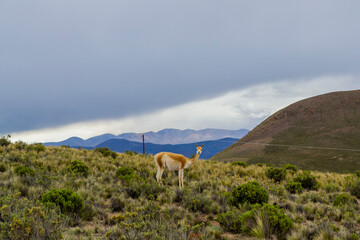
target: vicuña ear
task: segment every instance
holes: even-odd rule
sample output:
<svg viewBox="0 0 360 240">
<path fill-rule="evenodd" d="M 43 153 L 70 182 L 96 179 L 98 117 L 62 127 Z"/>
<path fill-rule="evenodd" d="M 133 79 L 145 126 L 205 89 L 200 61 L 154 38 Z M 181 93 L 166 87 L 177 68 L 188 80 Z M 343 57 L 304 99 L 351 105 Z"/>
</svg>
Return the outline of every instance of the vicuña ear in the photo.
<svg viewBox="0 0 360 240">
<path fill-rule="evenodd" d="M 197 147 L 198 147 L 196 143 L 195 145 Z"/>
<path fill-rule="evenodd" d="M 203 143 L 201 147 L 205 146 L 204 145 Z"/>
</svg>

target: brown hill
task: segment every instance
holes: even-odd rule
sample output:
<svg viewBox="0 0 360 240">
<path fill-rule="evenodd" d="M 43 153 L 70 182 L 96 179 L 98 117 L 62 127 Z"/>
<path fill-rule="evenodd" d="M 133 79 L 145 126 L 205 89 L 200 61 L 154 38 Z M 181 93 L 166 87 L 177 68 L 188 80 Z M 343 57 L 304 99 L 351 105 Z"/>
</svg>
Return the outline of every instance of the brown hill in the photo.
<svg viewBox="0 0 360 240">
<path fill-rule="evenodd" d="M 297 102 L 277 112 L 268 118 L 237 142 L 213 157 L 211 160 L 224 161 L 246 161 L 250 163 L 265 163 L 280 164 L 291 163 L 305 169 L 309 169 L 339 171 L 352 171 L 360 169 L 360 90 L 355 91 L 337 92 L 317 96 Z"/>
</svg>

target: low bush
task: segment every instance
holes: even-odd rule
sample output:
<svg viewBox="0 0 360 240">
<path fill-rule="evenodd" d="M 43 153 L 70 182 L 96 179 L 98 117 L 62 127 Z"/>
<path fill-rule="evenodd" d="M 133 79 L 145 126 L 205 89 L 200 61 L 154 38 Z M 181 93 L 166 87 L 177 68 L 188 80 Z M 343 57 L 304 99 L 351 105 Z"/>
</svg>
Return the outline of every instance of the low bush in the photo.
<svg viewBox="0 0 360 240">
<path fill-rule="evenodd" d="M 342 193 L 338 195 L 334 198 L 333 205 L 336 206 L 344 205 L 350 202 L 351 200 L 351 196 L 349 194 L 345 193 Z"/>
<path fill-rule="evenodd" d="M 323 186 L 322 187 L 327 193 L 331 193 L 340 191 L 340 186 L 337 184 L 330 182 L 329 182 Z"/>
<path fill-rule="evenodd" d="M 125 202 L 119 198 L 117 197 L 113 197 L 110 199 L 111 203 L 111 211 L 114 212 L 118 212 L 122 211 L 125 207 Z"/>
<path fill-rule="evenodd" d="M 234 161 L 236 162 L 232 162 L 231 165 L 236 166 L 240 166 L 244 167 L 244 168 L 248 166 L 249 165 L 245 162 L 241 161 Z"/>
<path fill-rule="evenodd" d="M 140 182 L 138 181 L 131 181 L 126 189 L 126 192 L 131 198 L 135 199 L 139 198 L 142 192 L 142 186 Z"/>
<path fill-rule="evenodd" d="M 215 214 L 219 213 L 219 207 L 210 197 L 205 194 L 196 193 L 188 191 L 184 196 L 184 197 L 181 204 L 185 208 L 193 212 L 201 212 L 207 214 L 213 213 Z"/>
<path fill-rule="evenodd" d="M 237 209 L 233 209 L 233 210 L 225 212 L 226 213 L 219 214 L 217 220 L 225 231 L 226 231 L 234 233 L 241 233 L 242 226 L 241 211 Z"/>
<path fill-rule="evenodd" d="M 56 210 L 52 209 L 48 209 L 43 206 L 39 206 L 25 198 L 21 198 L 19 194 L 15 194 L 13 195 L 6 195 L 0 198 L 0 239 L 5 239 L 20 240 L 24 239 L 35 240 L 54 240 L 61 239 L 65 224 L 64 224 L 63 220 Z"/>
<path fill-rule="evenodd" d="M 71 161 L 69 168 L 71 172 L 79 176 L 82 176 L 87 177 L 89 174 L 89 168 L 86 164 L 81 161 L 76 160 L 72 160 L 74 161 Z"/>
<path fill-rule="evenodd" d="M 27 143 L 26 143 L 22 141 L 16 141 L 18 142 L 14 142 L 16 143 L 14 144 L 16 149 L 18 150 L 22 150 L 26 149 L 27 145 L 28 147 Z"/>
<path fill-rule="evenodd" d="M 112 151 L 107 147 L 98 147 L 100 148 L 95 148 L 94 150 L 95 152 L 99 152 L 105 157 L 111 156 L 114 159 L 116 159 L 117 155 L 117 153 Z"/>
<path fill-rule="evenodd" d="M 276 167 L 271 167 L 267 169 L 265 174 L 266 174 L 267 177 L 275 181 L 276 182 L 280 183 L 281 181 L 285 179 L 286 175 L 286 170 L 282 168 Z"/>
<path fill-rule="evenodd" d="M 354 172 L 354 175 L 358 177 L 359 179 L 360 177 L 360 170 L 358 170 Z"/>
<path fill-rule="evenodd" d="M 286 235 L 293 226 L 293 221 L 287 216 L 285 214 L 284 210 L 280 208 L 276 205 L 264 204 L 263 206 L 259 205 L 255 205 L 253 209 L 247 212 L 243 213 L 236 209 L 218 215 L 218 220 L 221 226 L 227 231 L 235 233 L 239 233 L 243 232 L 251 235 L 256 237 L 269 239 L 273 234 L 279 239 L 285 239 Z"/>
<path fill-rule="evenodd" d="M 5 172 L 7 169 L 5 164 L 4 163 L 0 163 L 0 172 Z"/>
<path fill-rule="evenodd" d="M 5 137 L 1 137 L 0 140 L 0 146 L 6 146 L 10 145 L 11 141 L 8 139 L 10 139 L 10 135 L 9 135 Z"/>
<path fill-rule="evenodd" d="M 242 231 L 250 234 L 254 236 L 260 235 L 268 239 L 274 234 L 278 239 L 286 239 L 286 235 L 293 226 L 292 220 L 285 214 L 284 210 L 275 205 L 266 204 L 259 208 L 256 208 L 248 212 L 244 213 L 241 217 L 242 227 Z M 259 230 L 259 225 L 262 226 Z"/>
<path fill-rule="evenodd" d="M 297 172 L 298 171 L 298 167 L 294 165 L 290 164 L 285 164 L 287 165 L 283 165 L 282 168 L 286 170 L 291 170 L 289 171 Z"/>
<path fill-rule="evenodd" d="M 135 151 L 132 151 L 126 150 L 125 153 L 126 154 L 131 156 L 139 154 Z"/>
<path fill-rule="evenodd" d="M 121 167 L 117 169 L 115 174 L 117 178 L 122 180 L 127 183 L 131 182 L 134 179 L 138 179 L 138 176 L 134 174 L 134 169 L 126 167 Z"/>
<path fill-rule="evenodd" d="M 294 195 L 294 193 L 299 194 L 303 192 L 303 188 L 300 182 L 289 181 L 286 185 L 285 187 L 286 189 L 289 193 L 293 193 Z"/>
<path fill-rule="evenodd" d="M 117 169 L 116 172 L 116 177 L 119 177 L 133 174 L 134 173 L 134 169 L 126 167 L 121 167 Z"/>
<path fill-rule="evenodd" d="M 301 183 L 302 187 L 305 189 L 312 190 L 316 190 L 319 188 L 319 184 L 316 179 L 316 177 L 310 174 L 310 171 L 303 171 L 303 173 L 298 175 L 298 176 L 293 179 L 294 182 L 298 182 Z"/>
<path fill-rule="evenodd" d="M 21 176 L 31 176 L 35 175 L 35 170 L 31 168 L 24 166 L 20 165 L 20 166 L 15 167 L 14 171 L 16 175 Z"/>
<path fill-rule="evenodd" d="M 165 187 L 161 185 L 160 185 L 153 181 L 141 181 L 141 188 L 143 196 L 150 200 L 156 200 L 160 194 L 161 193 L 165 191 Z"/>
<path fill-rule="evenodd" d="M 269 194 L 268 193 L 258 182 L 254 181 L 239 186 L 234 189 L 231 193 L 231 197 L 230 201 L 233 205 L 237 206 L 238 204 L 242 204 L 246 202 L 253 204 L 257 203 L 262 204 L 267 203 L 269 198 Z"/>
<path fill-rule="evenodd" d="M 80 213 L 82 210 L 84 206 L 84 202 L 82 198 L 76 193 L 71 190 L 65 189 L 53 189 L 49 191 L 42 195 L 41 202 L 47 206 L 51 206 L 55 205 L 55 206 L 59 207 L 62 213 Z"/>
<path fill-rule="evenodd" d="M 360 198 L 360 181 L 356 181 L 350 188 L 350 191 L 351 195 L 352 195 L 358 198 L 359 200 Z"/>
<path fill-rule="evenodd" d="M 47 149 L 46 148 L 43 144 L 39 143 L 33 143 L 35 144 L 31 144 L 27 146 L 26 145 L 26 150 L 29 151 L 36 151 L 38 153 L 43 152 Z"/>
</svg>

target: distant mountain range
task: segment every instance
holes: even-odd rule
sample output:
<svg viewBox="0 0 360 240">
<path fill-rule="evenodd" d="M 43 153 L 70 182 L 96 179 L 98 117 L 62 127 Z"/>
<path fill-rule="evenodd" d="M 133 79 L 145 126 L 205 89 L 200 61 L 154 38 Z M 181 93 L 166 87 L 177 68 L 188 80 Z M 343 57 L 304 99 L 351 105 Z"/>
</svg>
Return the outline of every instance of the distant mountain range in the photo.
<svg viewBox="0 0 360 240">
<path fill-rule="evenodd" d="M 231 138 L 226 138 L 222 139 L 209 141 L 204 141 L 193 143 L 171 145 L 173 144 L 161 144 L 145 143 L 145 152 L 148 154 L 155 154 L 162 151 L 178 153 L 182 154 L 187 157 L 190 157 L 196 153 L 195 143 L 199 145 L 204 144 L 203 151 L 200 157 L 202 159 L 208 159 L 231 145 L 239 139 Z M 96 146 L 97 147 L 107 147 L 114 151 L 123 153 L 127 150 L 130 151 L 134 151 L 139 153 L 143 153 L 143 144 L 139 142 L 130 141 L 123 139 L 110 139 Z"/>
<path fill-rule="evenodd" d="M 195 143 L 205 145 L 200 159 L 208 159 L 228 147 L 247 134 L 249 131 L 245 129 L 235 130 L 212 129 L 194 130 L 189 129 L 185 130 L 173 129 L 164 129 L 157 132 L 135 133 L 126 133 L 118 135 L 108 134 L 99 135 L 85 140 L 78 137 L 72 137 L 66 140 L 58 142 L 48 142 L 43 144 L 47 146 L 60 146 L 64 145 L 76 148 L 82 148 L 93 149 L 99 147 L 107 147 L 116 152 L 134 151 L 142 153 L 143 149 L 142 140 L 142 135 L 145 135 L 145 150 L 147 154 L 155 154 L 162 151 L 168 151 L 182 154 L 188 157 L 195 153 Z"/>
<path fill-rule="evenodd" d="M 182 144 L 198 142 L 203 141 L 215 140 L 225 138 L 235 138 L 239 139 L 246 135 L 250 131 L 246 129 L 235 130 L 213 129 L 194 130 L 188 129 L 184 130 L 174 129 L 164 129 L 158 132 L 132 133 L 125 133 L 117 135 L 109 134 L 105 134 L 93 137 L 85 140 L 81 138 L 77 137 L 72 137 L 66 140 L 58 142 L 48 142 L 43 145 L 50 146 L 59 146 L 64 145 L 71 146 L 94 147 L 108 140 L 113 139 L 123 139 L 135 142 L 142 142 L 142 135 L 145 135 L 145 143 L 164 144 Z"/>
</svg>

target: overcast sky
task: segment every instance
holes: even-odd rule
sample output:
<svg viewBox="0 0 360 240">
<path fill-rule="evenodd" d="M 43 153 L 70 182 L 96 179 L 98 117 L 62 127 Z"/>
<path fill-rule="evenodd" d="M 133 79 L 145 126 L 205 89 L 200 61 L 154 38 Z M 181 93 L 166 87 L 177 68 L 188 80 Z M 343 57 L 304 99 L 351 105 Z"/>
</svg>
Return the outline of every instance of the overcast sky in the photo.
<svg viewBox="0 0 360 240">
<path fill-rule="evenodd" d="M 360 1 L 213 1 L 209 0 L 189 1 L 84 0 L 34 1 L 0 1 L 0 135 L 9 134 L 30 141 L 60 140 L 75 135 L 85 138 L 106 132 L 119 133 L 126 131 L 140 132 L 171 127 L 200 129 L 209 127 L 235 129 L 254 127 L 276 110 L 302 98 L 332 91 L 360 89 L 360 35 Z"/>
</svg>

